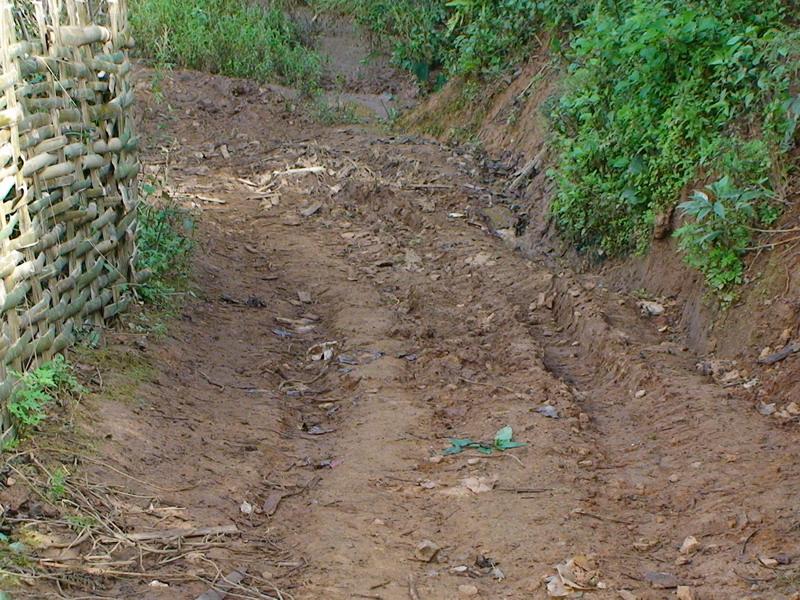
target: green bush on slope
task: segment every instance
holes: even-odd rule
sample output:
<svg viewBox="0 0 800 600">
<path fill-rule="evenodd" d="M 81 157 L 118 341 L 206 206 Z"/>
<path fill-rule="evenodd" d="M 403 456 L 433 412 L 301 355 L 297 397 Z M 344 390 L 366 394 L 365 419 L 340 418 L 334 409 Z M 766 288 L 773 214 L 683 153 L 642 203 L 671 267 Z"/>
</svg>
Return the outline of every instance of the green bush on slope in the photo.
<svg viewBox="0 0 800 600">
<path fill-rule="evenodd" d="M 703 272 L 712 288 L 722 293 L 743 280 L 743 257 L 750 242 L 752 228 L 776 220 L 780 207 L 771 191 L 772 181 L 785 175 L 787 152 L 794 146 L 799 116 L 800 34 L 789 24 L 799 19 L 800 11 L 778 0 L 411 0 L 311 0 L 318 6 L 351 12 L 364 27 L 393 38 L 396 61 L 425 77 L 432 68 L 439 67 L 447 77 L 490 80 L 524 59 L 541 33 L 548 32 L 564 70 L 562 96 L 548 105 L 557 157 L 552 173 L 559 187 L 552 209 L 561 231 L 577 248 L 601 259 L 647 248 L 656 215 L 672 211 L 685 188 L 695 183 L 718 209 L 731 204 L 724 217 L 698 219 L 691 203 L 680 207 L 691 223 L 677 232 L 688 262 Z M 714 196 L 724 186 L 728 191 L 725 197 Z M 747 198 L 746 202 L 729 202 L 732 197 Z M 408 22 L 421 23 L 421 27 L 407 27 Z M 735 230 L 737 235 L 718 235 Z"/>
</svg>

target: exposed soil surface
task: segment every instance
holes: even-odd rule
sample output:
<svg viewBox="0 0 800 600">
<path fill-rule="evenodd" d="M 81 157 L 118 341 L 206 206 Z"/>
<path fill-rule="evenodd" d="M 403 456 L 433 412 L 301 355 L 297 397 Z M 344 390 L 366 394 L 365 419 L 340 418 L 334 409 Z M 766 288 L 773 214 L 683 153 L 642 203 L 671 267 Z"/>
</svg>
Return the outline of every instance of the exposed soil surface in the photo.
<svg viewBox="0 0 800 600">
<path fill-rule="evenodd" d="M 669 314 L 645 318 L 635 298 L 615 295 L 595 279 L 562 272 L 512 251 L 489 225 L 497 192 L 472 157 L 428 141 L 361 126 L 322 127 L 286 109 L 280 97 L 233 80 L 177 71 L 164 86 L 169 107 L 150 102 L 146 73 L 141 77 L 141 127 L 149 146 L 143 161 L 167 192 L 202 211 L 193 278 L 196 297 L 188 300 L 164 337 L 133 348 L 128 337 L 110 335 L 122 363 L 150 364 L 155 371 L 128 397 L 106 399 L 91 428 L 101 442 L 87 472 L 136 494 L 113 506 L 116 521 L 126 534 L 198 527 L 236 526 L 223 535 L 187 540 L 186 550 L 159 563 L 159 555 L 115 548 L 104 568 L 77 582 L 96 591 L 37 589 L 36 596 L 194 600 L 234 570 L 246 574 L 229 598 L 438 600 L 547 598 L 545 575 L 558 590 L 556 566 L 570 559 L 594 573 L 561 571 L 570 591 L 589 599 L 677 597 L 703 599 L 789 599 L 798 588 L 800 457 L 794 431 L 758 414 L 750 392 L 697 371 L 698 358 L 669 334 Z M 488 442 L 506 425 L 525 446 L 487 455 L 473 449 L 442 457 L 452 437 Z M 91 549 L 67 548 L 61 562 L 92 567 Z"/>
</svg>

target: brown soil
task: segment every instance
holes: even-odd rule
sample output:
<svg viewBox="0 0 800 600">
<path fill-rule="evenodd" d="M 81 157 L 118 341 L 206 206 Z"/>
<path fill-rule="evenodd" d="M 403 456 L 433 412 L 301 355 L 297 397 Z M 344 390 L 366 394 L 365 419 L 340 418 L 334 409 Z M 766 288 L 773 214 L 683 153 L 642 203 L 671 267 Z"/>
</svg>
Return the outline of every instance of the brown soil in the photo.
<svg viewBox="0 0 800 600">
<path fill-rule="evenodd" d="M 125 333 L 108 336 L 120 363 L 149 364 L 152 370 L 134 392 L 97 403 L 91 428 L 99 443 L 85 477 L 127 489 L 126 503 L 111 501 L 108 512 L 124 533 L 235 524 L 238 534 L 203 539 L 177 553 L 136 555 L 122 544 L 100 560 L 86 543 L 56 555 L 75 576 L 62 595 L 41 581 L 27 597 L 195 599 L 226 573 L 246 569 L 247 576 L 229 598 L 349 599 L 360 598 L 447 600 L 476 595 L 488 599 L 547 598 L 542 577 L 555 575 L 555 565 L 580 555 L 597 567 L 602 588 L 584 592 L 584 598 L 615 599 L 623 589 L 644 600 L 675 598 L 676 590 L 653 587 L 647 573 L 668 573 L 659 581 L 689 586 L 697 599 L 787 599 L 800 589 L 797 491 L 800 484 L 800 455 L 793 432 L 756 413 L 752 395 L 740 386 L 725 387 L 697 371 L 697 358 L 666 328 L 670 317 L 643 318 L 634 298 L 612 292 L 596 277 L 575 275 L 515 252 L 485 225 L 481 215 L 502 198 L 472 157 L 423 139 L 383 133 L 363 126 L 322 127 L 286 109 L 279 97 L 224 78 L 177 72 L 165 87 L 170 110 L 149 100 L 146 73 L 140 87 L 148 173 L 164 178 L 167 192 L 193 200 L 203 217 L 193 276 L 196 298 L 188 300 L 164 337 L 133 347 Z M 507 424 L 527 446 L 486 456 L 473 450 L 442 458 L 451 437 L 489 440 Z M 290 168 L 324 166 L 325 174 L 279 175 L 280 184 L 261 176 Z M 335 341 L 332 358 L 316 360 L 314 345 Z M 426 539 L 440 548 L 428 563 L 416 548 Z M 678 551 L 687 536 L 695 536 L 700 548 L 686 555 Z M 537 412 L 545 403 L 558 411 L 558 420 Z M 265 199 L 254 191 L 263 185 L 278 193 Z"/>
</svg>

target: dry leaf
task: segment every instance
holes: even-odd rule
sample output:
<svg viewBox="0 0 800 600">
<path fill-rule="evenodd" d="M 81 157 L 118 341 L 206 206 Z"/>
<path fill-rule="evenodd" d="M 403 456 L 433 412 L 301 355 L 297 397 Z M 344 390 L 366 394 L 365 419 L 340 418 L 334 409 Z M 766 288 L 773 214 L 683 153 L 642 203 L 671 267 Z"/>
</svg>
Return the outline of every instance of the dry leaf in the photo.
<svg viewBox="0 0 800 600">
<path fill-rule="evenodd" d="M 498 480 L 496 476 L 490 477 L 470 477 L 462 480 L 463 487 L 476 494 L 485 493 L 493 490 Z"/>
</svg>

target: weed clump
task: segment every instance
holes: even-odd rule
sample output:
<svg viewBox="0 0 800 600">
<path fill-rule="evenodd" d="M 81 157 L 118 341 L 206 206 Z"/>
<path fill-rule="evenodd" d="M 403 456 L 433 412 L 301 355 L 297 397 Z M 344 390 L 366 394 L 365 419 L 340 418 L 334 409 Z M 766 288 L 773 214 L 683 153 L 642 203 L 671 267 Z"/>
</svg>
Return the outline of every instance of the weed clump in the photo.
<svg viewBox="0 0 800 600">
<path fill-rule="evenodd" d="M 159 65 L 173 65 L 220 73 L 229 76 L 250 78 L 265 82 L 277 80 L 308 93 L 318 90 L 322 71 L 322 61 L 320 55 L 303 45 L 296 27 L 280 10 L 238 0 L 132 0 L 130 20 L 137 42 L 144 53 L 154 58 Z"/>
<path fill-rule="evenodd" d="M 76 395 L 84 391 L 83 387 L 78 381 L 70 365 L 61 354 L 36 368 L 23 374 L 17 373 L 12 374 L 16 379 L 15 385 L 8 403 L 8 410 L 14 420 L 19 434 L 23 436 L 45 420 L 47 407 L 61 394 Z"/>
<path fill-rule="evenodd" d="M 166 308 L 171 304 L 171 298 L 187 283 L 191 254 L 195 244 L 192 236 L 195 226 L 195 221 L 191 214 L 169 198 L 157 202 L 152 198 L 156 188 L 146 183 L 141 187 L 145 197 L 140 204 L 138 213 L 137 254 L 137 270 L 148 272 L 150 276 L 144 283 L 136 287 L 136 293 L 144 302 Z"/>
</svg>

